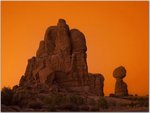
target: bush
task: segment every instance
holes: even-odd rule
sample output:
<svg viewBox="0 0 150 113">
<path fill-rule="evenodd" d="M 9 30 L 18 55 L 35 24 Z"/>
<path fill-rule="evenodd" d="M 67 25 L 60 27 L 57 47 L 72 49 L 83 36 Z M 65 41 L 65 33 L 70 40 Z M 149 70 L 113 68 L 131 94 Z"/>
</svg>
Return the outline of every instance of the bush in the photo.
<svg viewBox="0 0 150 113">
<path fill-rule="evenodd" d="M 126 107 L 130 105 L 127 103 L 118 103 L 117 105 L 122 107 Z"/>
<path fill-rule="evenodd" d="M 81 106 L 80 107 L 80 111 L 89 111 L 89 109 L 90 109 L 88 105 L 83 105 Z"/>
<path fill-rule="evenodd" d="M 56 95 L 52 94 L 54 95 L 50 95 L 50 96 L 45 98 L 44 101 L 44 103 L 48 105 L 49 107 L 48 106 L 49 109 L 47 110 L 51 111 L 55 111 L 56 109 L 56 107 L 64 109 L 66 109 L 66 104 L 68 106 L 69 105 L 68 109 L 72 111 L 77 111 L 78 110 L 78 106 L 81 105 L 85 104 L 85 101 L 83 97 L 82 99 L 82 97 L 77 95 L 65 96 L 58 94 Z M 72 108 L 69 108 L 70 107 Z"/>
<path fill-rule="evenodd" d="M 92 105 L 96 105 L 96 101 L 92 98 L 89 100 L 89 104 Z"/>
<path fill-rule="evenodd" d="M 148 107 L 149 105 L 149 100 L 145 100 L 144 103 L 144 105 L 142 106 Z"/>
<path fill-rule="evenodd" d="M 56 95 L 50 95 L 50 96 L 45 98 L 44 100 L 44 104 L 45 103 L 49 106 L 49 110 L 52 111 L 53 111 L 57 108 L 56 107 L 60 106 L 61 109 L 61 105 L 63 109 L 64 107 L 65 109 L 65 105 L 71 105 L 73 106 L 69 109 L 73 111 L 77 110 L 77 107 L 74 106 L 76 106 L 84 104 L 85 102 L 84 98 L 82 98 L 82 97 L 77 95 L 65 96 L 58 94 Z M 63 104 L 64 106 L 62 106 Z"/>
<path fill-rule="evenodd" d="M 145 100 L 145 99 L 141 97 L 137 99 L 137 101 L 138 105 L 143 106 L 144 106 Z"/>
<path fill-rule="evenodd" d="M 92 106 L 90 110 L 90 111 L 97 112 L 99 111 L 99 107 L 97 106 Z"/>
<path fill-rule="evenodd" d="M 129 102 L 129 107 L 133 107 L 136 106 L 136 103 L 132 102 L 130 104 Z"/>
<path fill-rule="evenodd" d="M 50 95 L 50 97 L 46 97 L 44 101 L 45 101 L 45 102 L 48 106 L 48 110 L 51 111 L 55 111 L 56 101 L 55 103 L 54 97 L 53 99 Z"/>
<path fill-rule="evenodd" d="M 65 104 L 63 104 L 58 107 L 59 110 L 64 111 L 79 111 L 79 107 L 77 105 L 69 103 Z"/>
<path fill-rule="evenodd" d="M 42 103 L 38 101 L 31 101 L 28 106 L 30 108 L 37 109 L 41 109 L 42 105 Z"/>
<path fill-rule="evenodd" d="M 138 96 L 136 93 L 135 96 Z"/>
<path fill-rule="evenodd" d="M 62 105 L 64 105 L 70 102 L 70 98 L 68 96 L 64 96 L 60 94 L 54 94 L 56 95 L 53 94 L 51 95 L 50 96 L 45 98 L 44 101 L 44 103 L 48 105 L 49 107 L 49 109 L 47 110 L 54 111 L 55 111 L 56 107 Z"/>
<path fill-rule="evenodd" d="M 129 95 L 126 97 L 131 97 L 131 98 L 135 95 L 131 94 L 127 94 Z"/>
<path fill-rule="evenodd" d="M 61 103 L 61 97 L 58 95 L 50 95 L 50 96 L 45 98 L 44 101 L 48 106 L 48 110 L 51 111 L 55 111 L 56 109 L 56 105 Z"/>
<path fill-rule="evenodd" d="M 85 104 L 85 102 L 84 98 L 80 97 L 82 96 L 75 95 L 71 95 L 70 98 L 70 102 L 71 104 L 80 105 Z"/>
<path fill-rule="evenodd" d="M 110 101 L 108 105 L 111 106 L 116 106 L 117 105 L 116 101 L 112 101 L 114 100 Z"/>
<path fill-rule="evenodd" d="M 4 87 L 3 89 L 2 87 L 1 96 L 1 103 L 5 105 L 11 105 L 12 100 L 13 96 L 13 91 L 8 87 Z"/>
<path fill-rule="evenodd" d="M 109 94 L 109 97 L 116 97 L 115 94 L 111 94 L 113 93 Z"/>
<path fill-rule="evenodd" d="M 99 97 L 98 101 L 98 105 L 99 107 L 104 109 L 108 109 L 108 104 L 105 98 L 103 97 Z"/>
</svg>

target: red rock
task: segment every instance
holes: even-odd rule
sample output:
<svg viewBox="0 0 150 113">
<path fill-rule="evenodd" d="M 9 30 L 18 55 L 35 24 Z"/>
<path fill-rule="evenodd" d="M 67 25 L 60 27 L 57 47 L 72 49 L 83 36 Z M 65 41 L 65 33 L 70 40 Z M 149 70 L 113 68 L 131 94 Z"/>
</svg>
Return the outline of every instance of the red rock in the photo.
<svg viewBox="0 0 150 113">
<path fill-rule="evenodd" d="M 118 79 L 116 80 L 115 89 L 115 96 L 128 96 L 128 92 L 127 85 L 122 79 Z"/>
<path fill-rule="evenodd" d="M 93 74 L 89 73 L 89 78 L 90 92 L 91 92 L 95 94 L 100 96 L 104 96 L 103 88 L 104 86 L 104 79 L 103 75 L 99 74 Z"/>
<path fill-rule="evenodd" d="M 76 75 L 75 79 L 79 82 L 79 85 L 84 85 L 86 80 L 86 77 L 88 73 L 88 69 L 86 59 L 86 44 L 84 35 L 79 30 L 75 29 L 69 30 L 69 26 L 66 24 L 65 20 L 61 19 L 60 19 L 57 24 L 57 26 L 53 26 L 48 28 L 46 31 L 44 39 L 44 41 L 41 41 L 40 44 L 38 51 L 37 49 L 36 57 L 34 57 L 31 59 L 29 59 L 24 79 L 26 79 L 26 81 L 29 81 L 30 78 L 37 80 L 38 78 L 40 82 L 43 83 L 46 81 L 48 76 L 52 73 L 56 71 L 60 71 L 66 73 L 66 76 L 68 76 L 68 78 L 73 79 L 72 76 L 75 75 Z M 23 79 L 22 81 L 21 79 L 21 85 L 22 83 Z"/>
<path fill-rule="evenodd" d="M 126 70 L 123 66 L 119 66 L 121 67 L 116 68 L 113 73 L 113 75 L 116 79 L 117 78 L 123 79 L 126 75 Z"/>
<path fill-rule="evenodd" d="M 115 90 L 115 96 L 128 96 L 128 92 L 127 85 L 123 80 L 123 79 L 126 75 L 126 70 L 123 66 L 119 66 L 121 67 L 116 68 L 113 73 L 113 75 L 116 79 Z"/>
<path fill-rule="evenodd" d="M 24 90 L 24 88 L 32 90 L 33 89 L 37 91 L 38 92 L 43 91 L 44 93 L 47 89 L 48 93 L 53 92 L 66 91 L 70 92 L 87 93 L 89 92 L 95 94 L 93 95 L 98 95 L 103 96 L 104 77 L 100 74 L 88 74 L 88 70 L 87 61 L 86 62 L 87 55 L 86 53 L 87 49 L 85 37 L 83 33 L 76 29 L 69 30 L 69 27 L 63 19 L 59 19 L 59 20 L 56 26 L 52 26 L 47 29 L 43 40 L 40 42 L 39 47 L 36 53 L 36 57 L 32 57 L 32 58 L 28 60 L 28 64 L 24 75 L 20 80 L 19 86 L 23 88 L 21 89 L 16 91 L 16 95 L 15 99 L 18 96 L 22 97 L 20 93 L 18 92 L 23 92 L 20 90 Z M 42 88 L 38 89 L 40 85 Z M 26 100 L 22 100 L 23 102 L 25 101 L 26 103 Z"/>
</svg>

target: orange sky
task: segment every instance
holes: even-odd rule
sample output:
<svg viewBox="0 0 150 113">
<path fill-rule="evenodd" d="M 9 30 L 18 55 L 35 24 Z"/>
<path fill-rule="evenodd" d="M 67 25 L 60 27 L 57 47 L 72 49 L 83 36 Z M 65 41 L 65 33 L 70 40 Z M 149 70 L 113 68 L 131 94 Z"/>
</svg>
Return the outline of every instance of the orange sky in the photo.
<svg viewBox="0 0 150 113">
<path fill-rule="evenodd" d="M 127 75 L 124 80 L 128 83 L 129 94 L 148 95 L 148 2 L 2 2 L 2 86 L 8 86 L 12 87 L 13 85 L 18 84 L 20 77 L 24 74 L 26 67 L 28 59 L 35 55 L 36 51 L 38 48 L 40 40 L 43 40 L 45 31 L 47 27 L 52 25 L 56 25 L 59 18 L 64 18 L 67 22 L 70 28 L 77 28 L 85 34 L 88 49 L 87 50 L 87 57 L 89 73 L 90 72 L 103 74 L 105 78 L 104 85 L 104 91 L 105 95 L 107 95 L 114 92 L 115 79 L 113 78 L 112 73 L 115 68 L 121 65 L 125 66 L 127 71 Z"/>
</svg>

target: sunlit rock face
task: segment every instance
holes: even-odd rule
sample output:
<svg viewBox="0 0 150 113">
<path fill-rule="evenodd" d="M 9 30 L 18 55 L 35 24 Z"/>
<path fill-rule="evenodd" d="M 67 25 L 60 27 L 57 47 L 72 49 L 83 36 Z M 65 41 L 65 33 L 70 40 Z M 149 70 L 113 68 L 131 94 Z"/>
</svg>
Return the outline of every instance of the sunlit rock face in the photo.
<svg viewBox="0 0 150 113">
<path fill-rule="evenodd" d="M 128 96 L 128 92 L 127 85 L 123 80 L 123 79 L 126 75 L 126 70 L 123 66 L 119 66 L 121 67 L 116 68 L 113 73 L 113 77 L 116 78 L 115 91 L 115 95 L 118 96 Z"/>
<path fill-rule="evenodd" d="M 21 79 L 19 85 L 24 87 L 29 86 L 33 88 L 35 88 L 40 85 L 46 86 L 47 90 L 51 90 L 54 85 L 59 87 L 56 88 L 66 89 L 69 92 L 81 92 L 90 93 L 103 96 L 104 95 L 103 90 L 103 85 L 104 77 L 100 74 L 88 74 L 88 70 L 87 61 L 86 62 L 87 55 L 86 53 L 87 49 L 85 37 L 83 33 L 76 29 L 72 29 L 70 30 L 68 25 L 67 25 L 65 20 L 61 19 L 60 18 L 56 26 L 50 26 L 46 31 L 44 38 L 44 40 L 40 41 L 39 47 L 36 53 L 36 56 L 28 60 L 28 64 L 24 75 Z"/>
</svg>

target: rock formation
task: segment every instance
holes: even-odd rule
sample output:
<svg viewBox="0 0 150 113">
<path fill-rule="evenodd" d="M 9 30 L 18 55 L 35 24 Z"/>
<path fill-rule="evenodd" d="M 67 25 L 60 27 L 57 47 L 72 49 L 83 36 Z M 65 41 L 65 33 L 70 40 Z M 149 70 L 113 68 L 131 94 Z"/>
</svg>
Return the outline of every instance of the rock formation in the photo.
<svg viewBox="0 0 150 113">
<path fill-rule="evenodd" d="M 90 91 L 98 95 L 103 96 L 104 94 L 103 90 L 104 84 L 104 79 L 103 75 L 99 74 L 95 74 L 89 73 L 89 79 Z M 94 83 L 94 84 L 93 85 L 93 83 Z M 98 91 L 98 92 L 97 93 L 97 91 Z"/>
<path fill-rule="evenodd" d="M 18 105 L 21 107 L 30 107 L 31 102 L 32 103 L 38 103 L 38 105 L 42 106 L 42 103 L 40 98 L 46 95 L 57 94 L 66 94 L 64 95 L 74 94 L 85 95 L 85 96 L 89 95 L 93 95 L 104 96 L 103 89 L 104 84 L 103 86 L 104 79 L 103 75 L 99 74 L 89 74 L 88 72 L 88 68 L 86 59 L 87 55 L 86 53 L 87 49 L 85 37 L 83 33 L 76 29 L 71 29 L 70 31 L 69 27 L 63 19 L 59 19 L 57 26 L 52 26 L 47 29 L 44 38 L 44 40 L 40 41 L 39 47 L 37 51 L 35 56 L 28 60 L 28 62 L 27 67 L 25 73 L 21 78 L 19 84 L 19 86 L 14 86 L 13 89 L 13 93 L 14 91 L 12 102 L 14 105 Z"/>
<path fill-rule="evenodd" d="M 115 91 L 115 96 L 128 96 L 128 92 L 127 85 L 123 80 L 123 79 L 126 75 L 126 70 L 123 66 L 119 66 L 121 67 L 116 68 L 113 73 L 113 77 L 116 78 Z"/>
<path fill-rule="evenodd" d="M 48 93 L 52 93 L 52 92 L 56 93 L 61 92 L 73 93 L 84 94 L 89 94 L 102 96 L 104 95 L 103 91 L 103 87 L 104 77 L 100 74 L 89 74 L 88 72 L 88 68 L 86 59 L 87 55 L 86 53 L 87 49 L 85 37 L 83 33 L 76 29 L 71 29 L 70 31 L 69 27 L 63 19 L 59 19 L 59 20 L 56 26 L 52 26 L 47 29 L 44 38 L 44 40 L 40 41 L 39 47 L 37 51 L 35 56 L 28 60 L 27 68 L 26 69 L 25 73 L 21 78 L 19 84 L 19 86 L 15 86 L 14 89 L 13 103 L 20 103 L 20 105 L 27 105 L 29 101 L 27 100 L 37 101 L 37 96 L 35 99 L 33 95 L 36 95 L 41 92 Z"/>
<path fill-rule="evenodd" d="M 46 31 L 45 36 L 43 41 L 41 41 L 38 49 L 36 53 L 36 57 L 32 57 L 32 58 L 28 60 L 27 70 L 26 68 L 25 76 L 21 78 L 20 85 L 34 80 L 39 82 L 40 83 L 47 83 L 46 81 L 52 82 L 50 83 L 53 84 L 53 81 L 62 83 L 62 85 L 74 85 L 79 86 L 79 85 L 83 86 L 86 82 L 87 81 L 85 76 L 88 75 L 87 65 L 86 60 L 86 51 L 87 49 L 84 35 L 79 30 L 75 29 L 69 30 L 69 27 L 63 19 L 60 19 L 57 24 L 57 26 L 53 26 L 48 28 Z"/>
</svg>

